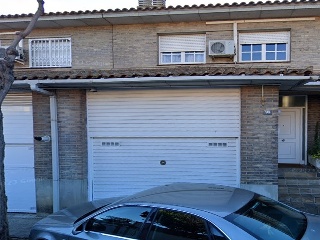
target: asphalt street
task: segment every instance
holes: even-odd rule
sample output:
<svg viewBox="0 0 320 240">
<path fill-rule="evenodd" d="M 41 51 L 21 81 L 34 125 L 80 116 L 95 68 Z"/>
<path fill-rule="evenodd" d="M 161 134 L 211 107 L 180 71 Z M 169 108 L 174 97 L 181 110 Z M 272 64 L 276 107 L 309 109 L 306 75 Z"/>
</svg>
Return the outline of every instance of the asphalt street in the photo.
<svg viewBox="0 0 320 240">
<path fill-rule="evenodd" d="M 46 216 L 46 215 L 18 213 L 8 213 L 9 231 L 12 240 L 21 240 L 28 239 L 29 234 L 32 227 L 35 223 Z"/>
</svg>

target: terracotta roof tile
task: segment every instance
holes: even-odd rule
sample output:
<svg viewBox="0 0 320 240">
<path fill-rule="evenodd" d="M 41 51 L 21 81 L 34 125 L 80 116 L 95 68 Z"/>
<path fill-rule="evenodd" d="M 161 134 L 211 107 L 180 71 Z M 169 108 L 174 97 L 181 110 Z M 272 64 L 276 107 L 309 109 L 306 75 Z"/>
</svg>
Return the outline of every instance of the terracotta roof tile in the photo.
<svg viewBox="0 0 320 240">
<path fill-rule="evenodd" d="M 229 76 L 252 75 L 278 75 L 282 74 L 286 76 L 307 76 L 314 74 L 312 67 L 300 69 L 296 68 L 252 68 L 230 67 L 211 67 L 203 66 L 205 67 L 193 66 L 178 66 L 180 67 L 164 68 L 134 69 L 115 69 L 111 70 L 73 69 L 60 69 L 56 70 L 48 69 L 23 69 L 25 70 L 17 69 L 15 71 L 15 80 L 27 80 L 25 79 L 33 80 L 56 79 L 78 79 L 121 78 L 150 77 L 188 76 Z"/>
<path fill-rule="evenodd" d="M 233 7 L 256 6 L 274 5 L 297 4 L 316 4 L 320 3 L 320 0 L 290 0 L 292 1 L 285 0 L 281 1 L 277 0 L 275 1 L 270 1 L 262 2 L 264 1 L 244 3 L 246 2 L 235 2 L 230 4 L 228 3 L 221 4 L 219 3 L 215 4 L 211 4 L 205 5 L 206 4 L 196 5 L 197 4 L 191 5 L 183 5 L 185 6 L 178 5 L 174 7 L 173 6 L 161 7 L 156 6 L 146 7 L 140 7 L 127 9 L 127 8 L 120 9 L 96 10 L 91 11 L 87 10 L 82 11 L 58 12 L 52 13 L 54 12 L 45 13 L 44 16 L 74 15 L 89 14 L 100 13 L 105 13 L 128 12 L 144 11 L 167 10 L 172 10 L 189 9 L 212 8 L 228 8 Z M 28 13 L 30 14 L 0 15 L 0 19 L 3 18 L 14 18 L 29 17 L 33 15 L 32 13 Z"/>
</svg>

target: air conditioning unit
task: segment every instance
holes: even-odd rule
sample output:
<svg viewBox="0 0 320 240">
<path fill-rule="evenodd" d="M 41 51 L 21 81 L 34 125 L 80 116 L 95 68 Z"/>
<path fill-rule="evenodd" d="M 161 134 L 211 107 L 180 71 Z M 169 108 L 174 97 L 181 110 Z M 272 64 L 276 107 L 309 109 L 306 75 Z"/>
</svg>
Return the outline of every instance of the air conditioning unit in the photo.
<svg viewBox="0 0 320 240">
<path fill-rule="evenodd" d="M 5 56 L 6 48 L 5 48 L 1 46 L 0 47 L 0 59 L 4 59 Z"/>
<path fill-rule="evenodd" d="M 140 7 L 145 7 L 152 6 L 152 0 L 139 0 L 138 3 Z"/>
<path fill-rule="evenodd" d="M 17 48 L 18 54 L 19 55 L 15 58 L 18 60 L 22 60 L 24 59 L 24 55 L 23 48 L 18 46 Z M 0 59 L 4 59 L 6 51 L 6 49 L 10 46 L 0 46 Z"/>
<path fill-rule="evenodd" d="M 217 57 L 221 56 L 222 57 L 227 56 L 231 56 L 235 55 L 235 48 L 234 41 L 232 40 L 210 40 L 209 43 L 209 55 L 212 56 Z"/>
</svg>

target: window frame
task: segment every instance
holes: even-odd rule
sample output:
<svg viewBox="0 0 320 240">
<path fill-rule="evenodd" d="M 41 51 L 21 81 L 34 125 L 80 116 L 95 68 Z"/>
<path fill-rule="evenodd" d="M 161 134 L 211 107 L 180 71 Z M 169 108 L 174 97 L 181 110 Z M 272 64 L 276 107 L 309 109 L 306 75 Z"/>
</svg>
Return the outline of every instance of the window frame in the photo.
<svg viewBox="0 0 320 240">
<path fill-rule="evenodd" d="M 180 209 L 163 207 L 156 207 L 152 213 L 151 212 L 150 216 L 145 223 L 145 226 L 143 232 L 142 230 L 143 235 L 141 235 L 141 236 L 143 240 L 147 239 L 148 236 L 149 238 L 152 231 L 152 228 L 160 213 L 162 211 L 177 212 L 177 213 L 189 215 L 202 221 L 207 235 L 208 240 L 213 238 L 215 234 L 219 233 L 221 235 L 227 240 L 231 239 L 212 222 L 206 218 L 199 215 L 195 213 L 192 213 L 188 211 Z M 214 228 L 215 232 L 212 232 Z"/>
<path fill-rule="evenodd" d="M 238 59 L 240 63 L 268 62 L 274 63 L 279 62 L 289 62 L 291 55 L 291 42 L 290 35 L 291 35 L 290 31 L 269 31 L 265 32 L 239 32 L 239 45 L 238 47 L 239 59 Z M 260 52 L 261 56 L 261 59 L 254 59 L 253 54 Z M 277 54 L 282 54 L 280 53 L 285 53 L 285 59 L 277 59 Z M 267 48 L 268 45 L 275 45 L 275 50 L 270 52 Z M 272 52 L 276 55 L 274 59 L 268 59 L 267 55 Z M 277 50 L 280 44 L 285 44 L 285 51 L 281 50 Z M 243 56 L 244 52 L 246 54 L 250 54 L 250 59 L 243 60 Z M 261 46 L 261 51 L 254 51 L 253 46 Z M 246 45 L 250 47 L 251 51 L 243 51 L 243 47 Z M 241 38 L 246 38 L 246 36 L 250 36 L 249 39 L 245 40 Z"/>
<path fill-rule="evenodd" d="M 35 38 L 29 39 L 29 67 L 32 68 L 55 68 L 68 67 L 72 67 L 72 41 L 71 37 L 50 37 L 46 38 Z M 53 61 L 52 54 L 53 53 L 52 44 L 55 41 L 65 41 L 65 43 L 68 43 L 67 47 L 64 51 L 65 56 L 64 54 L 63 58 L 66 58 L 65 62 L 68 62 L 65 64 L 61 60 L 60 58 L 59 64 L 53 64 L 52 61 Z M 35 42 L 38 41 L 38 43 L 43 42 L 43 43 L 47 41 L 49 46 L 48 45 L 48 49 L 42 49 L 37 51 L 33 49 L 33 42 Z M 42 56 L 42 60 L 41 64 L 35 64 L 35 63 L 37 59 L 33 56 L 36 54 L 38 55 L 38 61 L 39 63 L 41 59 L 40 55 L 39 57 L 41 51 L 47 51 L 47 56 L 43 57 Z M 51 64 L 44 64 L 44 62 L 47 58 L 50 63 Z"/>
<path fill-rule="evenodd" d="M 206 34 L 185 34 L 183 35 L 159 35 L 158 38 L 159 47 L 158 51 L 159 57 L 159 65 L 166 65 L 185 64 L 183 65 L 190 64 L 206 64 Z M 186 56 L 189 54 L 193 55 L 194 61 L 188 61 Z M 173 61 L 173 56 L 180 56 L 180 61 Z M 169 62 L 164 61 L 164 56 L 171 57 Z M 197 61 L 197 54 L 202 60 Z M 191 41 L 188 43 L 188 39 Z"/>
<path fill-rule="evenodd" d="M 108 209 L 102 208 L 103 209 L 97 211 L 94 215 L 89 217 L 86 221 L 83 227 L 83 230 L 86 232 L 93 234 L 101 235 L 105 235 L 112 236 L 117 238 L 132 239 L 136 239 L 136 238 L 125 236 L 118 235 L 110 233 L 106 233 L 99 231 L 94 230 L 92 229 L 88 229 L 92 224 L 92 220 L 108 212 L 119 209 L 128 208 L 144 208 L 150 210 L 148 214 L 144 220 L 144 222 L 142 222 L 140 227 L 135 237 L 140 237 L 143 230 L 144 229 L 147 222 L 154 211 L 154 207 L 149 206 L 135 205 L 119 205 L 121 206 L 117 206 L 110 208 L 106 208 Z"/>
<path fill-rule="evenodd" d="M 90 220 L 100 215 L 112 210 L 120 208 L 127 207 L 145 208 L 150 210 L 143 223 L 141 224 L 140 229 L 137 235 L 137 239 L 146 240 L 150 233 L 153 225 L 158 215 L 159 211 L 163 210 L 173 212 L 178 212 L 183 214 L 187 214 L 202 220 L 207 234 L 208 240 L 212 238 L 218 231 L 226 240 L 230 240 L 227 234 L 222 230 L 206 216 L 202 216 L 197 212 L 191 212 L 187 209 L 180 209 L 162 206 L 159 206 L 147 204 L 123 204 L 112 206 L 103 206 L 87 214 L 75 221 L 74 227 L 72 231 L 73 234 L 80 234 L 81 237 L 87 237 L 90 233 L 90 237 L 103 235 L 110 236 L 117 238 L 130 239 L 136 239 L 132 238 L 124 237 L 112 234 L 103 233 L 98 231 L 94 231 L 86 228 L 91 224 Z M 215 231 L 211 230 L 215 229 Z"/>
</svg>

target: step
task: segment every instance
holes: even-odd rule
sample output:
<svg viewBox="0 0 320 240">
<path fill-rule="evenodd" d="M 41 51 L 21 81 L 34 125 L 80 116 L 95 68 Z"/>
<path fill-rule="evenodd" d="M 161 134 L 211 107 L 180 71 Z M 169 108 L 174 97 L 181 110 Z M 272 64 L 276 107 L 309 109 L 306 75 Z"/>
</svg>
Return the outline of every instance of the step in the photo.
<svg viewBox="0 0 320 240">
<path fill-rule="evenodd" d="M 305 185 L 314 186 L 319 186 L 320 188 L 320 179 L 310 179 L 292 178 L 285 178 L 281 179 L 278 179 L 278 185 L 283 185 L 292 186 L 290 185 L 297 186 Z"/>
<path fill-rule="evenodd" d="M 305 178 L 320 179 L 320 173 L 318 169 L 307 167 L 309 168 L 279 168 L 278 171 L 278 177 L 281 178 L 301 178 L 301 179 Z"/>
<path fill-rule="evenodd" d="M 279 185 L 279 189 L 278 190 L 280 194 L 305 194 L 320 195 L 320 186 L 301 185 L 299 186 L 291 186 Z"/>
<path fill-rule="evenodd" d="M 279 201 L 280 201 L 290 206 L 300 210 L 306 212 L 314 214 L 320 214 L 320 195 L 309 195 L 301 194 L 281 194 L 280 192 L 279 197 Z"/>
</svg>

